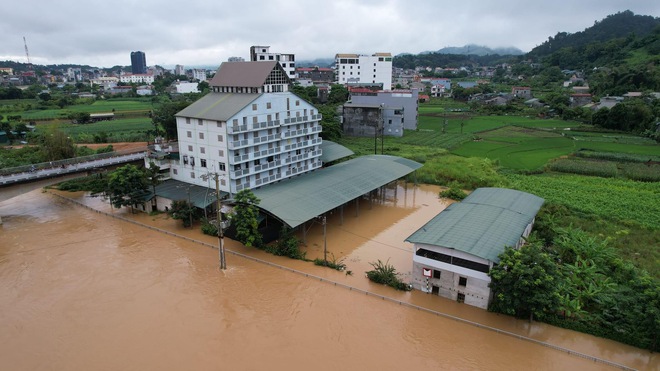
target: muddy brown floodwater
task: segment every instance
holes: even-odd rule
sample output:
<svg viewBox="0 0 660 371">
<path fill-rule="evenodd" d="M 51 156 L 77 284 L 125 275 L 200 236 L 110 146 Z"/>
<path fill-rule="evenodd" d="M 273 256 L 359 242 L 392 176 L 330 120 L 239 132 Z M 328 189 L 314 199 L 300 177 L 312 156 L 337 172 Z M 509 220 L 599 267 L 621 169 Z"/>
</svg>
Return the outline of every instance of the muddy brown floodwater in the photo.
<svg viewBox="0 0 660 371">
<path fill-rule="evenodd" d="M 218 269 L 218 250 L 94 211 L 38 189 L 0 203 L 0 303 L 0 370 L 438 370 L 600 370 L 614 367 L 532 342 L 411 307 L 409 303 L 637 369 L 658 370 L 660 365 L 657 355 L 615 342 L 541 324 L 520 321 L 419 292 L 401 293 L 369 282 L 364 274 L 377 259 L 390 262 L 408 279 L 412 265 L 412 246 L 403 240 L 447 205 L 437 198 L 438 187 L 400 185 L 372 204 L 362 199 L 357 218 L 354 203 L 344 208 L 343 223 L 338 212 L 328 216 L 327 250 L 330 256 L 345 262 L 352 276 L 305 262 L 275 257 L 228 240 L 227 249 L 307 273 L 301 274 L 228 253 L 226 272 Z M 166 230 L 210 244 L 217 244 L 217 239 L 181 227 L 179 222 L 162 215 L 131 214 L 126 210 L 111 210 L 104 201 L 81 194 L 64 194 L 92 208 Z M 311 224 L 306 235 L 307 258 L 323 257 L 324 242 L 321 224 Z M 362 290 L 400 300 L 403 304 L 366 294 Z M 342 285 L 320 281 L 319 276 Z"/>
</svg>

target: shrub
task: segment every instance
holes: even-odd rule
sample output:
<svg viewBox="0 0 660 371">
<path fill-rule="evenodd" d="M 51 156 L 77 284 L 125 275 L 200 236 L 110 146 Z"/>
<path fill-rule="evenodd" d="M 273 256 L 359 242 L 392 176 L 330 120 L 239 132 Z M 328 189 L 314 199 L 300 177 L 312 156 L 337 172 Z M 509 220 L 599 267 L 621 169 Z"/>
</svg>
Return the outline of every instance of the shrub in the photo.
<svg viewBox="0 0 660 371">
<path fill-rule="evenodd" d="M 460 201 L 464 199 L 467 195 L 464 191 L 459 188 L 452 186 L 452 187 L 446 190 L 439 193 L 440 198 L 448 198 L 453 200 Z"/>
<path fill-rule="evenodd" d="M 331 254 L 331 259 L 329 260 L 322 259 L 320 258 L 314 259 L 314 264 L 318 266 L 325 266 L 340 271 L 344 271 L 346 268 L 346 264 L 343 263 L 343 259 L 342 259 L 338 261 L 337 260 L 333 254 Z"/>
<path fill-rule="evenodd" d="M 396 270 L 389 262 L 390 261 L 383 263 L 380 259 L 376 262 L 371 262 L 369 263 L 374 269 L 370 271 L 366 272 L 367 277 L 372 281 L 377 283 L 386 285 L 394 288 L 398 290 L 407 291 L 411 291 L 411 286 L 401 281 L 398 277 Z"/>
</svg>

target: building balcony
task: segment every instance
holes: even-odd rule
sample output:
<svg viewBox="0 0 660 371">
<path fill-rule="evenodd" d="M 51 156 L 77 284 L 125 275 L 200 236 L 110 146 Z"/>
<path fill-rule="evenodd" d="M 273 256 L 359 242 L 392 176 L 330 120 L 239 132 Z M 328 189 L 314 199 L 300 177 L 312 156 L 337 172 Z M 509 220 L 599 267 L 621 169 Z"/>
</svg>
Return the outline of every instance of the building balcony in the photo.
<svg viewBox="0 0 660 371">
<path fill-rule="evenodd" d="M 248 131 L 248 125 L 228 125 L 227 128 L 227 132 L 228 134 L 232 134 L 243 133 Z"/>
<path fill-rule="evenodd" d="M 280 120 L 275 120 L 271 121 L 268 121 L 252 124 L 252 130 L 256 130 L 270 128 L 280 126 Z"/>
</svg>

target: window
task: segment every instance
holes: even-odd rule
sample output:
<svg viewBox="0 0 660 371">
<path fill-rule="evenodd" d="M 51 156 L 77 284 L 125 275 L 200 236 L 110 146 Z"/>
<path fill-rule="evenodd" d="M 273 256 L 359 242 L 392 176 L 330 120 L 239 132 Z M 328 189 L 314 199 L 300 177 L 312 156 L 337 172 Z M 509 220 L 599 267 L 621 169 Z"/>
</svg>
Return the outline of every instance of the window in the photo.
<svg viewBox="0 0 660 371">
<path fill-rule="evenodd" d="M 433 270 L 433 278 L 439 279 L 440 277 L 441 279 L 441 271 L 439 270 Z"/>
<path fill-rule="evenodd" d="M 183 161 L 184 165 L 187 165 L 189 161 L 188 158 L 188 156 L 186 155 L 183 156 Z"/>
<path fill-rule="evenodd" d="M 253 124 L 257 124 L 258 123 L 258 119 L 257 116 L 254 116 L 253 119 Z"/>
<path fill-rule="evenodd" d="M 457 296 L 457 302 L 462 303 L 464 303 L 465 299 L 465 294 L 461 293 L 458 293 Z"/>
<path fill-rule="evenodd" d="M 252 104 L 252 110 L 255 111 L 257 110 L 257 104 Z"/>
<path fill-rule="evenodd" d="M 218 133 L 217 138 L 218 142 L 223 142 L 223 135 L 219 134 Z"/>
<path fill-rule="evenodd" d="M 238 119 L 233 119 L 233 126 L 238 126 Z"/>
<path fill-rule="evenodd" d="M 200 159 L 200 166 L 204 168 L 208 167 L 207 166 L 207 164 L 206 159 Z"/>
<path fill-rule="evenodd" d="M 192 132 L 191 131 L 187 131 L 187 136 L 188 138 L 192 138 Z"/>
<path fill-rule="evenodd" d="M 459 286 L 463 286 L 465 287 L 467 283 L 467 278 L 465 277 L 459 277 Z"/>
<path fill-rule="evenodd" d="M 259 57 L 260 60 L 265 60 L 265 56 L 261 55 Z"/>
<path fill-rule="evenodd" d="M 300 101 L 298 100 L 297 99 L 295 105 L 298 106 L 300 105 Z"/>
<path fill-rule="evenodd" d="M 218 153 L 219 156 L 222 157 L 224 156 L 224 150 L 219 150 Z"/>
<path fill-rule="evenodd" d="M 191 145 L 188 146 L 188 151 L 191 152 L 193 151 L 193 146 Z"/>
<path fill-rule="evenodd" d="M 202 119 L 198 119 L 198 125 L 203 125 L 203 120 Z"/>
<path fill-rule="evenodd" d="M 190 158 L 190 162 L 191 166 L 193 166 L 194 168 L 195 164 L 195 158 L 191 156 Z"/>
<path fill-rule="evenodd" d="M 201 132 L 199 134 L 199 139 L 204 139 L 204 134 L 205 133 Z"/>
<path fill-rule="evenodd" d="M 195 172 L 191 172 L 190 175 L 190 177 L 194 179 L 195 177 Z"/>
<path fill-rule="evenodd" d="M 267 109 L 271 109 L 271 102 L 268 102 L 266 103 Z"/>
<path fill-rule="evenodd" d="M 175 168 L 173 169 L 171 170 L 173 170 L 173 174 L 176 175 L 178 174 L 178 170 Z"/>
<path fill-rule="evenodd" d="M 200 147 L 200 153 L 204 154 L 205 152 L 205 147 Z"/>
<path fill-rule="evenodd" d="M 218 128 L 222 128 L 222 122 L 221 121 L 217 121 L 217 126 Z"/>
<path fill-rule="evenodd" d="M 186 118 L 186 124 L 190 124 L 190 118 Z"/>
<path fill-rule="evenodd" d="M 219 167 L 219 170 L 222 171 L 226 171 L 226 168 L 225 163 L 221 162 L 218 163 Z"/>
</svg>

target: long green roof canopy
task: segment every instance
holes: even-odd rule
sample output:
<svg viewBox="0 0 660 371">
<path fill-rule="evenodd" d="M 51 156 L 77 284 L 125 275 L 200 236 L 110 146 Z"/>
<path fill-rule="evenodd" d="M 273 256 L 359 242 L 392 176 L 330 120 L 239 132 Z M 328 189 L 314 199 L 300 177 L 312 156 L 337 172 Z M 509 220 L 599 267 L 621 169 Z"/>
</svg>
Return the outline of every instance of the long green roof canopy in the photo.
<svg viewBox="0 0 660 371">
<path fill-rule="evenodd" d="M 499 262 L 499 254 L 503 252 L 506 246 L 516 246 L 527 226 L 533 219 L 545 200 L 535 195 L 515 190 L 500 188 L 478 188 L 461 202 L 452 204 L 407 238 L 407 242 L 426 244 L 459 250 L 494 262 Z"/>
<path fill-rule="evenodd" d="M 209 187 L 204 187 L 183 182 L 171 179 L 169 179 L 156 186 L 156 195 L 162 197 L 175 201 L 183 200 L 187 201 L 189 200 L 194 206 L 202 209 L 214 202 L 216 202 L 215 189 L 215 184 L 213 180 L 211 180 L 212 185 Z M 222 191 L 220 197 L 222 198 L 228 194 Z M 151 193 L 151 197 L 146 198 L 150 200 L 153 196 L 153 193 Z"/>
<path fill-rule="evenodd" d="M 292 228 L 346 203 L 371 191 L 407 175 L 421 167 L 420 163 L 395 156 L 381 155 L 370 155 L 356 158 L 325 168 L 277 183 L 253 190 L 254 195 L 260 199 L 259 207 L 281 220 Z"/>
<path fill-rule="evenodd" d="M 327 163 L 343 158 L 348 157 L 354 154 L 354 152 L 346 147 L 334 142 L 326 140 L 323 140 L 320 145 L 320 148 L 322 152 L 321 159 L 322 163 Z"/>
</svg>

